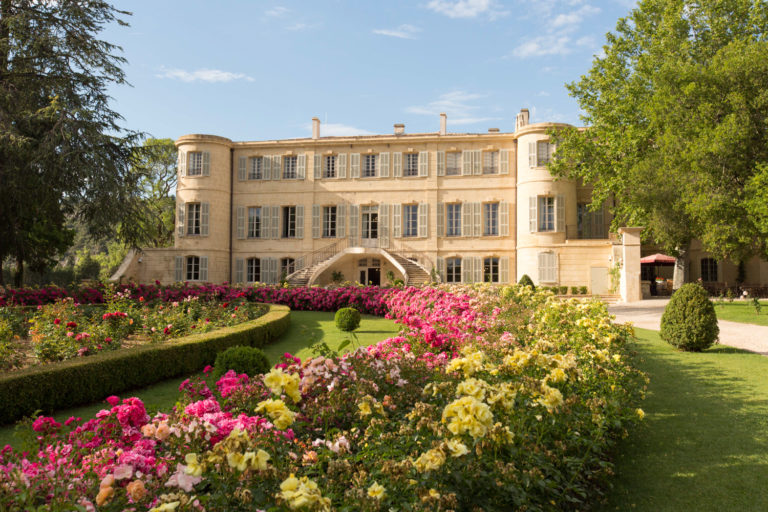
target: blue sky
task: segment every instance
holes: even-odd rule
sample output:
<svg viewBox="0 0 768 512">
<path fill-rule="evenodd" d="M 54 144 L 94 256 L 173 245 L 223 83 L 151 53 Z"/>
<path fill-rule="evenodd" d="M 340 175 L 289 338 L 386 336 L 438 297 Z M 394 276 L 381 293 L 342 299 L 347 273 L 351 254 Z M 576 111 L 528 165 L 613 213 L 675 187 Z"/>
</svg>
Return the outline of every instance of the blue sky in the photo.
<svg viewBox="0 0 768 512">
<path fill-rule="evenodd" d="M 122 47 L 127 78 L 133 87 L 112 87 L 113 107 L 125 117 L 124 126 L 160 137 L 176 138 L 186 133 L 210 133 L 238 140 L 260 140 L 310 136 L 312 116 L 321 118 L 323 135 L 391 133 L 393 123 L 405 123 L 407 133 L 438 131 L 440 111 L 448 114 L 448 132 L 485 132 L 490 126 L 513 132 L 515 114 L 524 107 L 531 109 L 532 121 L 555 121 L 579 124 L 579 108 L 563 86 L 587 72 L 594 55 L 600 52 L 606 35 L 632 7 L 633 0 L 594 1 L 584 0 L 321 0 L 273 1 L 121 0 L 115 7 L 133 12 L 128 27 L 109 26 L 100 37 Z"/>
</svg>

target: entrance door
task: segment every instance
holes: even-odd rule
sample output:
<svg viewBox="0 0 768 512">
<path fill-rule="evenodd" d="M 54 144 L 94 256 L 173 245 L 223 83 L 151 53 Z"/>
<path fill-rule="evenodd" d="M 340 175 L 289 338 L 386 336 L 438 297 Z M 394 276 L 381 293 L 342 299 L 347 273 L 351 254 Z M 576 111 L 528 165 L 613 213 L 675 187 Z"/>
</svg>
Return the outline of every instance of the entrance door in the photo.
<svg viewBox="0 0 768 512">
<path fill-rule="evenodd" d="M 591 267 L 590 272 L 590 290 L 593 295 L 603 295 L 608 293 L 609 289 L 609 269 L 606 267 Z"/>
<path fill-rule="evenodd" d="M 378 206 L 364 206 L 361 213 L 362 231 L 361 243 L 363 247 L 378 247 Z"/>
<path fill-rule="evenodd" d="M 368 280 L 367 284 L 374 286 L 380 286 L 380 268 L 368 268 Z"/>
</svg>

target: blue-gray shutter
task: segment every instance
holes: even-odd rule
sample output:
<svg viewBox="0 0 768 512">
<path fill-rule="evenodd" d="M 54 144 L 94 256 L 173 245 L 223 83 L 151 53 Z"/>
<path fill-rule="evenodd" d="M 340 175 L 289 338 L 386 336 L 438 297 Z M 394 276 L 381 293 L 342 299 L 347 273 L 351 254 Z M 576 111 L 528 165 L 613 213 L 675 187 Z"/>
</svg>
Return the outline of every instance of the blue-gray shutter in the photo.
<svg viewBox="0 0 768 512">
<path fill-rule="evenodd" d="M 358 246 L 359 213 L 359 205 L 349 205 L 349 236 L 350 240 L 349 245 L 352 246 Z"/>
<path fill-rule="evenodd" d="M 360 153 L 354 153 L 350 155 L 350 178 L 360 178 Z"/>
<path fill-rule="evenodd" d="M 271 234 L 273 239 L 277 239 L 280 238 L 280 232 L 279 227 L 280 207 L 276 206 L 271 207 L 272 212 L 271 227 Z"/>
<path fill-rule="evenodd" d="M 385 178 L 389 177 L 390 173 L 390 152 L 383 152 L 379 154 L 378 164 L 379 166 L 379 177 L 383 177 Z"/>
<path fill-rule="evenodd" d="M 509 268 L 510 260 L 508 256 L 504 256 L 499 259 L 499 277 L 500 275 L 499 283 L 510 283 L 510 277 Z"/>
<path fill-rule="evenodd" d="M 426 238 L 428 235 L 428 229 L 429 207 L 428 203 L 420 203 L 418 206 L 418 236 L 421 238 Z"/>
<path fill-rule="evenodd" d="M 321 205 L 312 205 L 312 238 L 317 239 L 321 237 Z"/>
<path fill-rule="evenodd" d="M 429 151 L 421 151 L 418 155 L 418 175 L 421 177 L 427 177 L 429 174 Z"/>
<path fill-rule="evenodd" d="M 437 151 L 437 176 L 445 176 L 446 168 L 446 155 L 444 151 Z"/>
<path fill-rule="evenodd" d="M 483 282 L 483 262 L 481 257 L 473 257 L 474 282 L 479 283 Z"/>
<path fill-rule="evenodd" d="M 461 230 L 462 236 L 467 237 L 473 236 L 472 204 L 473 203 L 462 203 L 461 209 L 462 211 L 462 223 Z"/>
<path fill-rule="evenodd" d="M 446 280 L 446 263 L 445 258 L 439 257 L 437 259 L 437 266 L 436 268 L 441 282 L 445 282 Z"/>
<path fill-rule="evenodd" d="M 536 142 L 530 142 L 528 146 L 529 148 L 529 167 L 533 168 L 537 166 L 537 153 Z"/>
<path fill-rule="evenodd" d="M 393 177 L 402 177 L 402 152 L 396 152 L 392 154 L 393 158 Z"/>
<path fill-rule="evenodd" d="M 537 232 L 537 196 L 529 196 L 529 229 L 531 233 Z"/>
<path fill-rule="evenodd" d="M 347 235 L 345 234 L 346 216 L 346 208 L 344 204 L 338 204 L 337 207 L 336 226 L 336 230 L 337 238 L 343 238 Z"/>
<path fill-rule="evenodd" d="M 236 209 L 236 235 L 238 239 L 242 239 L 246 238 L 246 224 L 245 207 L 239 205 Z"/>
<path fill-rule="evenodd" d="M 202 175 L 205 176 L 210 176 L 210 154 L 207 150 L 202 153 Z"/>
<path fill-rule="evenodd" d="M 239 258 L 235 260 L 235 283 L 241 284 L 245 282 L 244 270 L 245 264 L 244 259 Z"/>
<path fill-rule="evenodd" d="M 462 282 L 466 284 L 472 283 L 474 278 L 473 267 L 473 257 L 464 257 L 461 262 Z"/>
<path fill-rule="evenodd" d="M 385 249 L 389 248 L 390 237 L 389 234 L 390 230 L 389 211 L 389 204 L 379 204 L 379 220 L 378 229 L 379 233 L 380 247 Z"/>
<path fill-rule="evenodd" d="M 177 219 L 178 229 L 177 233 L 179 237 L 185 236 L 185 220 L 186 206 L 184 202 L 179 202 L 177 210 Z"/>
<path fill-rule="evenodd" d="M 300 154 L 297 158 L 297 179 L 304 180 L 306 177 L 306 154 Z"/>
<path fill-rule="evenodd" d="M 402 229 L 401 212 L 401 204 L 392 204 L 392 236 L 395 238 L 400 238 Z"/>
<path fill-rule="evenodd" d="M 262 180 L 272 180 L 272 156 L 262 156 Z"/>
<path fill-rule="evenodd" d="M 315 181 L 322 178 L 322 157 L 320 154 L 316 153 L 314 156 L 313 171 Z"/>
<path fill-rule="evenodd" d="M 296 227 L 295 234 L 296 238 L 300 239 L 304 238 L 304 205 L 296 205 Z"/>
<path fill-rule="evenodd" d="M 462 150 L 462 175 L 472 175 L 472 159 L 473 151 L 469 150 Z"/>
<path fill-rule="evenodd" d="M 246 175 L 247 159 L 244 155 L 238 158 L 238 181 L 246 181 Z"/>
<path fill-rule="evenodd" d="M 184 279 L 184 260 L 182 256 L 175 256 L 175 265 L 174 282 L 182 282 Z"/>
<path fill-rule="evenodd" d="M 443 237 L 445 232 L 444 230 L 445 222 L 445 210 L 444 203 L 437 203 L 437 218 L 436 227 L 437 231 L 436 236 L 439 237 Z"/>
<path fill-rule="evenodd" d="M 203 255 L 200 259 L 199 280 L 204 282 L 208 282 L 208 257 Z"/>
<path fill-rule="evenodd" d="M 209 236 L 209 215 L 210 207 L 209 203 L 201 203 L 201 219 L 200 232 L 201 236 Z"/>
<path fill-rule="evenodd" d="M 178 160 L 179 172 L 180 176 L 185 177 L 186 175 L 186 152 L 182 151 L 178 151 Z"/>
<path fill-rule="evenodd" d="M 509 157 L 510 151 L 506 149 L 502 149 L 499 153 L 499 174 L 509 174 L 509 170 L 510 166 Z"/>
<path fill-rule="evenodd" d="M 346 178 L 347 172 L 347 154 L 339 154 L 337 158 L 337 178 Z"/>
<path fill-rule="evenodd" d="M 473 216 L 474 232 L 474 236 L 477 237 L 482 236 L 482 226 L 481 203 L 477 202 L 472 204 Z"/>
<path fill-rule="evenodd" d="M 557 195 L 556 198 L 556 226 L 558 232 L 565 232 L 565 201 L 563 195 Z"/>
<path fill-rule="evenodd" d="M 509 236 L 509 202 L 501 202 L 499 206 L 499 232 L 500 236 Z"/>
</svg>

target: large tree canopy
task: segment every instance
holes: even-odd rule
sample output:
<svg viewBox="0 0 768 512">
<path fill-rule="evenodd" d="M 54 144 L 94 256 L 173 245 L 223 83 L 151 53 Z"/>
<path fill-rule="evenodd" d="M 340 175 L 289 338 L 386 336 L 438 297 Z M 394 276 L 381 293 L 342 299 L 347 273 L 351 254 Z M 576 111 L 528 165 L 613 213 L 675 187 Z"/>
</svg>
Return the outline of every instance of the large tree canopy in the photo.
<svg viewBox="0 0 768 512">
<path fill-rule="evenodd" d="M 131 171 L 132 148 L 140 135 L 123 131 L 119 125 L 122 117 L 110 108 L 106 87 L 125 82 L 119 48 L 96 37 L 107 23 L 125 24 L 119 17 L 127 14 L 102 1 L 90 0 L 0 0 L 0 179 L 2 198 L 0 203 L 0 264 L 7 257 L 14 258 L 17 267 L 16 280 L 20 284 L 25 261 L 34 266 L 46 266 L 72 242 L 72 231 L 66 228 L 66 222 L 73 219 L 86 225 L 95 236 L 110 232 L 117 222 L 136 214 L 137 175 Z M 128 243 L 135 233 L 125 232 Z"/>
<path fill-rule="evenodd" d="M 683 256 L 693 238 L 701 239 L 705 248 L 719 258 L 730 258 L 738 261 L 755 254 L 767 254 L 768 219 L 757 217 L 768 213 L 768 195 L 757 193 L 768 162 L 768 3 L 752 0 L 644 0 L 625 18 L 619 20 L 615 33 L 608 33 L 603 55 L 596 57 L 588 73 L 567 87 L 581 107 L 587 130 L 567 129 L 553 133 L 559 157 L 550 164 L 552 174 L 583 179 L 594 185 L 594 204 L 600 204 L 610 197 L 616 200 L 615 225 L 645 225 L 645 236 L 676 256 Z"/>
</svg>

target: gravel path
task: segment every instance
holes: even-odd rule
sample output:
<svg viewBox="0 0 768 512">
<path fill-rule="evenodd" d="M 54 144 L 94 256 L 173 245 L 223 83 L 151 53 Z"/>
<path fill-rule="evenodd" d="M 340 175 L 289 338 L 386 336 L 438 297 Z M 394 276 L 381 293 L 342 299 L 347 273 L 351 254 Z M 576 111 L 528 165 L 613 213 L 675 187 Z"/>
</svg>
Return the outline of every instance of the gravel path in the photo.
<svg viewBox="0 0 768 512">
<path fill-rule="evenodd" d="M 750 324 L 719 320 L 720 336 L 719 343 L 758 353 L 762 355 L 768 356 L 768 327 Z M 621 323 L 631 322 L 636 327 L 659 331 L 661 317 L 670 298 L 656 298 L 629 304 L 617 304 L 609 306 L 609 310 L 616 318 L 616 322 Z"/>
</svg>

